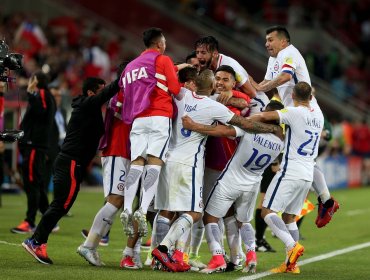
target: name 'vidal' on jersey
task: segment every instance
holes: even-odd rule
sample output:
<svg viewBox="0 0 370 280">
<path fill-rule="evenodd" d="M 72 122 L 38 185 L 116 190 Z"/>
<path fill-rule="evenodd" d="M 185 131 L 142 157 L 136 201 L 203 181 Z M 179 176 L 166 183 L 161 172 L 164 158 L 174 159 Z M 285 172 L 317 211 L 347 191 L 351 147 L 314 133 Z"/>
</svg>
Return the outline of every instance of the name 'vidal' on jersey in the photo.
<svg viewBox="0 0 370 280">
<path fill-rule="evenodd" d="M 185 129 L 182 125 L 182 117 L 186 114 L 194 120 L 195 122 L 209 125 L 217 121 L 224 123 L 227 123 L 235 114 L 222 104 L 212 100 L 205 96 L 196 95 L 196 94 L 182 87 L 180 94 L 184 94 L 181 100 L 174 99 L 178 109 L 178 113 L 176 118 L 173 123 L 173 128 L 172 135 L 170 140 L 169 149 L 167 156 L 167 160 L 184 164 L 195 167 L 203 168 L 204 164 L 204 156 L 205 144 L 207 137 L 203 134 L 198 133 L 190 130 Z"/>
</svg>

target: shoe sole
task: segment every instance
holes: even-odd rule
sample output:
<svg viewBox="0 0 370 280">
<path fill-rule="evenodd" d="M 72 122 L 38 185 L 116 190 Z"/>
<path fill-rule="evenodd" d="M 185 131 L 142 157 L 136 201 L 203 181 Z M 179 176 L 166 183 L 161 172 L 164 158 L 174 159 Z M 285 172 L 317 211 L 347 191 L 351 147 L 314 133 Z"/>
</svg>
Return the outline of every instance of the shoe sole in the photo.
<svg viewBox="0 0 370 280">
<path fill-rule="evenodd" d="M 138 217 L 135 217 L 134 215 L 133 220 L 136 221 L 138 224 L 138 233 L 140 237 L 146 237 L 148 233 L 147 221 L 142 216 Z"/>
<path fill-rule="evenodd" d="M 140 268 L 137 266 L 121 266 L 121 268 L 126 269 L 134 270 L 138 270 Z"/>
<path fill-rule="evenodd" d="M 46 265 L 50 265 L 51 263 L 46 262 L 42 260 L 28 247 L 26 243 L 22 242 L 22 247 L 31 255 L 39 262 Z"/>
<path fill-rule="evenodd" d="M 82 257 L 86 261 L 91 265 L 94 266 L 99 267 L 104 265 L 102 262 L 101 265 L 96 264 L 91 262 L 80 252 L 79 248 L 78 248 L 76 253 Z"/>
<path fill-rule="evenodd" d="M 331 221 L 334 214 L 334 213 L 338 212 L 337 211 L 340 207 L 340 206 L 338 203 L 336 208 L 334 208 L 332 215 L 329 215 L 330 217 L 329 221 L 324 224 L 319 223 L 319 215 L 317 218 L 315 222 L 315 223 L 319 229 L 320 228 L 325 227 L 329 222 L 330 224 L 330 220 Z"/>
<path fill-rule="evenodd" d="M 292 271 L 293 267 L 294 268 L 299 257 L 303 255 L 304 251 L 304 247 L 301 247 L 296 254 L 295 254 L 293 259 L 291 261 L 290 258 L 292 257 L 289 257 L 288 261 L 289 263 L 287 265 L 287 270 Z"/>
<path fill-rule="evenodd" d="M 256 273 L 256 270 L 257 264 L 255 263 L 251 264 L 250 264 L 242 270 L 243 273 L 247 273 L 254 274 Z"/>
<path fill-rule="evenodd" d="M 31 234 L 34 232 L 32 231 L 23 231 L 15 229 L 13 229 L 9 230 L 13 233 L 20 234 Z"/>
<path fill-rule="evenodd" d="M 130 219 L 128 215 L 122 215 L 120 216 L 121 224 L 122 222 L 124 232 L 127 236 L 132 237 L 134 236 L 134 233 L 133 226 L 128 224 L 130 224 L 129 219 L 130 221 Z"/>
<path fill-rule="evenodd" d="M 215 269 L 208 269 L 206 268 L 200 271 L 200 273 L 209 274 L 216 273 L 225 272 L 226 268 L 226 264 L 224 265 L 219 267 Z"/>
<path fill-rule="evenodd" d="M 154 266 L 159 268 L 158 269 L 159 270 L 163 270 L 172 272 L 176 272 L 176 270 L 173 270 L 166 265 L 166 262 L 162 261 L 162 259 L 152 254 L 152 256 L 154 260 Z M 162 266 L 161 267 L 160 269 L 158 263 Z"/>
</svg>

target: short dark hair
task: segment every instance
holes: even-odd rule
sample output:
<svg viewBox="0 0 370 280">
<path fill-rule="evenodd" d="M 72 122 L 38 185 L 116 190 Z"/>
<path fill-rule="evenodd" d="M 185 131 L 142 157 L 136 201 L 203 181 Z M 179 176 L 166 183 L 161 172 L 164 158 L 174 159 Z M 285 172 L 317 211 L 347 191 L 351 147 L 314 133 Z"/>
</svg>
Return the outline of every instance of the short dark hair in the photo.
<svg viewBox="0 0 370 280">
<path fill-rule="evenodd" d="M 103 79 L 95 77 L 87 77 L 83 82 L 82 90 L 83 94 L 83 95 L 87 96 L 89 90 L 94 92 L 95 94 L 97 90 L 98 90 L 100 85 L 105 85 L 105 81 Z"/>
<path fill-rule="evenodd" d="M 191 81 L 195 81 L 197 76 L 197 69 L 193 67 L 186 67 L 182 69 L 178 72 L 178 75 L 180 83 L 184 83 L 193 80 Z"/>
<path fill-rule="evenodd" d="M 37 88 L 42 89 L 47 89 L 48 87 L 49 79 L 47 75 L 41 71 L 38 71 L 34 73 L 33 76 L 36 76 L 38 82 L 37 84 Z"/>
<path fill-rule="evenodd" d="M 278 26 L 273 26 L 266 29 L 266 35 L 267 35 L 275 31 L 276 31 L 279 37 L 284 37 L 289 43 L 290 41 L 290 37 L 289 33 L 285 27 L 277 25 Z"/>
<path fill-rule="evenodd" d="M 199 39 L 195 42 L 195 49 L 200 46 L 205 45 L 208 51 L 212 52 L 214 51 L 218 51 L 219 49 L 219 47 L 217 39 L 212 36 L 207 36 Z"/>
<path fill-rule="evenodd" d="M 232 67 L 228 65 L 222 65 L 216 69 L 215 74 L 218 72 L 222 71 L 225 72 L 230 73 L 232 77 L 233 77 L 235 81 L 236 79 L 236 73 Z"/>
<path fill-rule="evenodd" d="M 117 66 L 116 73 L 118 77 L 119 78 L 128 64 L 129 64 L 130 61 L 124 61 L 122 62 Z"/>
<path fill-rule="evenodd" d="M 294 86 L 293 91 L 295 94 L 295 98 L 299 101 L 309 101 L 311 96 L 312 89 L 310 85 L 306 82 L 300 81 L 302 82 L 299 82 Z"/>
<path fill-rule="evenodd" d="M 270 100 L 270 101 L 266 106 L 266 110 L 269 111 L 273 111 L 280 110 L 284 108 L 284 105 L 280 102 L 276 100 Z"/>
<path fill-rule="evenodd" d="M 203 69 L 205 70 L 201 71 L 199 75 L 197 75 L 195 82 L 195 83 L 197 87 L 197 91 L 201 91 L 204 90 L 209 89 L 213 86 L 213 82 L 214 76 L 213 71 L 212 71 L 208 69 Z"/>
<path fill-rule="evenodd" d="M 148 48 L 154 44 L 159 38 L 163 36 L 163 34 L 162 29 L 154 27 L 148 29 L 143 32 L 143 39 L 144 45 Z"/>
<path fill-rule="evenodd" d="M 186 56 L 185 61 L 187 64 L 189 60 L 190 62 L 190 59 L 195 58 L 196 58 L 196 54 L 195 50 L 191 52 L 191 53 Z"/>
</svg>

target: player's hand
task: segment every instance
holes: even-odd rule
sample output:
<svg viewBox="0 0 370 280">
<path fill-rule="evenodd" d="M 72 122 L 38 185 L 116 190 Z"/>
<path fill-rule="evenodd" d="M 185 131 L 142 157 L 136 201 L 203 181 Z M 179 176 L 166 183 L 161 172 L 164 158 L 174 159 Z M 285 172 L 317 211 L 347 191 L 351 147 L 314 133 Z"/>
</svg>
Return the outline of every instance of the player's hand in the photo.
<svg viewBox="0 0 370 280">
<path fill-rule="evenodd" d="M 227 104 L 230 99 L 233 95 L 232 91 L 223 91 L 225 92 L 220 92 L 218 97 L 217 100 L 219 102 L 225 105 Z"/>
<path fill-rule="evenodd" d="M 29 79 L 27 90 L 27 92 L 32 93 L 36 91 L 37 87 L 38 81 L 36 76 L 33 76 L 33 77 Z"/>
<path fill-rule="evenodd" d="M 6 91 L 6 82 L 0 82 L 0 92 L 3 93 Z"/>
<path fill-rule="evenodd" d="M 182 118 L 182 124 L 185 129 L 191 130 L 195 128 L 196 124 L 188 115 L 184 115 Z"/>
<path fill-rule="evenodd" d="M 182 63 L 177 65 L 178 71 L 179 71 L 187 67 L 195 68 L 194 67 L 194 66 L 190 64 L 186 63 Z"/>
</svg>

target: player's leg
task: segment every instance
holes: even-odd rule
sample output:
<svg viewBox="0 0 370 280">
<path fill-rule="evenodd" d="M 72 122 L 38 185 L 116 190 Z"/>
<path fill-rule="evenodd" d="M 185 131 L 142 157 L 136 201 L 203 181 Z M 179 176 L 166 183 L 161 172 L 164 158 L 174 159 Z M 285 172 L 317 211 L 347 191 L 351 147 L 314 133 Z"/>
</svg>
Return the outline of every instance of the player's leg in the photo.
<svg viewBox="0 0 370 280">
<path fill-rule="evenodd" d="M 339 208 L 339 204 L 336 200 L 331 197 L 324 175 L 316 164 L 314 167 L 314 177 L 312 186 L 318 196 L 319 207 L 318 208 L 318 215 L 315 222 L 318 228 L 325 226 L 328 222 L 329 223 L 333 215 Z"/>
<path fill-rule="evenodd" d="M 142 195 L 140 207 L 134 214 L 134 219 L 138 222 L 139 226 L 138 229 L 141 236 L 145 236 L 148 232 L 146 218 L 147 210 L 157 191 L 161 169 L 163 165 L 163 161 L 168 150 L 170 135 L 171 137 L 172 121 L 170 118 L 162 117 L 151 117 L 147 120 L 150 124 L 150 131 L 148 139 L 147 155 L 146 175 L 143 181 Z"/>
<path fill-rule="evenodd" d="M 217 271 L 222 271 L 226 269 L 226 263 L 223 257 L 224 251 L 222 247 L 221 242 L 222 237 L 218 223 L 218 220 L 226 215 L 227 211 L 228 211 L 235 200 L 238 194 L 238 192 L 230 188 L 223 185 L 222 181 L 218 181 L 211 192 L 206 204 L 203 220 L 205 227 L 205 233 L 207 242 L 209 249 L 212 254 L 212 257 L 206 268 L 201 271 L 203 273 L 211 273 Z"/>
<path fill-rule="evenodd" d="M 255 273 L 257 265 L 256 245 L 255 236 L 255 231 L 253 227 L 250 222 L 253 218 L 253 214 L 257 199 L 259 191 L 259 182 L 250 187 L 250 191 L 243 191 L 242 195 L 238 197 L 234 204 L 235 206 L 235 216 L 237 220 L 238 227 L 240 230 L 240 235 L 245 247 L 246 251 L 245 266 L 242 272 L 251 273 Z"/>
</svg>

